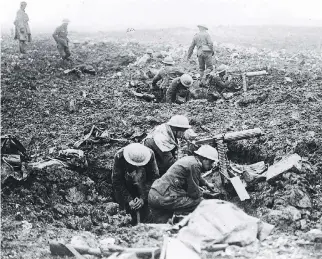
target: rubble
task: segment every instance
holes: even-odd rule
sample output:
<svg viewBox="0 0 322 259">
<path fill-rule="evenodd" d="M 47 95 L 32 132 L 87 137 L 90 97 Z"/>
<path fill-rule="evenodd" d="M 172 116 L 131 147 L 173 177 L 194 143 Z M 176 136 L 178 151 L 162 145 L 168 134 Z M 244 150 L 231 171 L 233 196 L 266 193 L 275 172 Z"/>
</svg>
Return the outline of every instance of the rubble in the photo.
<svg viewBox="0 0 322 259">
<path fill-rule="evenodd" d="M 122 212 L 109 212 L 105 205 L 114 206 L 110 179 L 113 157 L 116 151 L 130 141 L 139 141 L 144 134 L 176 113 L 185 114 L 189 117 L 194 130 L 200 138 L 210 136 L 203 128 L 215 133 L 260 127 L 265 129 L 265 135 L 256 140 L 236 141 L 228 145 L 227 157 L 235 164 L 248 165 L 263 161 L 265 165 L 271 166 L 286 155 L 297 153 L 302 159 L 302 168 L 300 172 L 293 168 L 277 176 L 270 182 L 265 181 L 246 187 L 251 199 L 241 203 L 235 193 L 230 193 L 228 199 L 242 208 L 249 214 L 262 219 L 269 219 L 270 212 L 276 216 L 276 231 L 263 242 L 243 248 L 231 246 L 224 251 L 217 251 L 207 256 L 223 256 L 234 255 L 265 258 L 282 250 L 290 258 L 295 251 L 305 259 L 312 253 L 318 253 L 312 244 L 297 245 L 294 234 L 319 227 L 321 214 L 316 213 L 322 210 L 321 118 L 320 114 L 322 95 L 320 87 L 321 73 L 321 57 L 306 49 L 304 58 L 298 50 L 293 54 L 281 51 L 274 53 L 269 49 L 252 49 L 235 46 L 228 48 L 220 44 L 216 47 L 215 55 L 217 64 L 225 63 L 238 71 L 267 70 L 268 76 L 249 78 L 246 96 L 252 101 L 248 102 L 238 91 L 227 101 L 208 102 L 204 100 L 195 100 L 179 106 L 137 100 L 126 93 L 126 83 L 140 79 L 130 79 L 129 65 L 145 52 L 146 47 L 136 43 L 122 44 L 110 42 L 100 36 L 97 41 L 86 42 L 82 41 L 74 47 L 73 54 L 84 64 L 89 64 L 95 68 L 96 76 L 75 77 L 63 75 L 63 70 L 75 68 L 76 63 L 62 69 L 57 61 L 57 49 L 40 36 L 32 42 L 28 59 L 18 59 L 12 41 L 6 38 L 2 41 L 1 78 L 2 132 L 16 135 L 26 148 L 33 164 L 56 155 L 56 151 L 49 154 L 49 147 L 55 147 L 59 150 L 74 148 L 82 150 L 89 166 L 79 171 L 67 169 L 64 162 L 36 169 L 27 168 L 20 181 L 10 177 L 2 187 L 2 251 L 4 258 L 34 255 L 39 258 L 49 257 L 47 237 L 64 236 L 66 245 L 77 232 L 86 229 L 101 236 L 107 233 L 114 236 L 116 244 L 127 247 L 161 246 L 163 232 L 143 226 L 127 228 L 130 218 Z M 197 72 L 197 63 L 187 64 L 178 53 L 176 63 L 188 72 Z M 72 146 L 92 129 L 93 124 L 100 129 L 78 147 Z M 75 100 L 75 109 L 66 109 L 66 100 Z M 132 88 L 139 93 L 143 93 L 144 87 L 133 83 Z M 25 234 L 22 230 L 24 225 L 23 220 L 33 225 Z M 156 44 L 155 52 L 165 51 L 164 45 Z M 290 77 L 294 82 L 284 84 L 285 77 Z M 245 101 L 245 105 L 234 105 L 239 99 Z M 173 46 L 166 54 L 176 52 Z M 233 59 L 226 58 L 237 52 Z M 107 129 L 105 136 L 100 135 Z"/>
</svg>

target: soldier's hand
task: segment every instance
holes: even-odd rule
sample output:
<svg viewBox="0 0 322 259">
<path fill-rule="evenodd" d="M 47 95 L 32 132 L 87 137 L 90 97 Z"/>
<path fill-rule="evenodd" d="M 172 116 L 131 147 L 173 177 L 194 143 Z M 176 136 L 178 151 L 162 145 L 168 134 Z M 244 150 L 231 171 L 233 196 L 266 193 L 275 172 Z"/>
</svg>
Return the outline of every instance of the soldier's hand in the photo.
<svg viewBox="0 0 322 259">
<path fill-rule="evenodd" d="M 135 206 L 135 201 L 133 200 L 129 202 L 130 209 L 133 210 Z"/>
<path fill-rule="evenodd" d="M 134 204 L 133 209 L 136 210 L 140 209 L 144 204 L 144 202 L 142 198 L 135 198 L 134 200 Z"/>
</svg>

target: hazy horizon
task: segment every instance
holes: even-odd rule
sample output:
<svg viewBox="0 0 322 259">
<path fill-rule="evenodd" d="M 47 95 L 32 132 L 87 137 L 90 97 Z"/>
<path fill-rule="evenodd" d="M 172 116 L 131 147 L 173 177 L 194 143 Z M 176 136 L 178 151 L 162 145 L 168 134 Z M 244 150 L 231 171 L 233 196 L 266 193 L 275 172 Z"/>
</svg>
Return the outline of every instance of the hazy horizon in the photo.
<svg viewBox="0 0 322 259">
<path fill-rule="evenodd" d="M 44 32 L 51 31 L 60 24 L 63 18 L 69 18 L 71 21 L 69 28 L 73 31 L 95 32 L 96 31 L 111 31 L 126 30 L 127 28 L 146 29 L 177 28 L 177 27 L 194 28 L 198 23 L 206 24 L 210 27 L 221 26 L 304 26 L 322 27 L 322 1 L 318 0 L 296 1 L 284 0 L 177 0 L 172 2 L 165 0 L 110 0 L 106 1 L 102 0 L 58 0 L 54 1 L 44 0 L 29 0 L 26 11 L 29 16 L 31 30 L 35 32 Z M 3 1 L 1 3 L 1 26 L 4 33 L 12 28 L 16 13 L 19 8 L 20 0 Z"/>
</svg>

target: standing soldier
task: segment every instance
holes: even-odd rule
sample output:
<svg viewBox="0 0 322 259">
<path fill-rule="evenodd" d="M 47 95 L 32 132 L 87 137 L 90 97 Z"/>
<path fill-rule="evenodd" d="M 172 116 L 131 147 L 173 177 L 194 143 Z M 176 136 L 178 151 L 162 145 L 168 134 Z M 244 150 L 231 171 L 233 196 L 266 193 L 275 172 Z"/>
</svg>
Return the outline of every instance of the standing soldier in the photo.
<svg viewBox="0 0 322 259">
<path fill-rule="evenodd" d="M 25 11 L 25 9 L 27 5 L 28 4 L 24 1 L 20 3 L 20 8 L 17 13 L 16 18 L 14 22 L 15 28 L 15 39 L 19 40 L 19 47 L 20 53 L 25 54 L 26 52 L 26 41 L 30 42 L 31 40 L 31 34 L 28 22 L 29 18 Z"/>
<path fill-rule="evenodd" d="M 56 28 L 55 32 L 53 33 L 53 37 L 55 40 L 57 44 L 57 48 L 62 59 L 65 60 L 69 59 L 69 58 L 71 54 L 69 48 L 69 43 L 68 45 L 69 40 L 67 36 L 68 34 L 67 27 L 70 21 L 68 19 L 64 19 L 62 22 L 62 23 L 63 24 Z"/>
<path fill-rule="evenodd" d="M 209 34 L 207 31 L 208 29 L 206 26 L 202 25 L 198 25 L 199 31 L 194 37 L 190 47 L 188 51 L 188 54 L 187 59 L 189 60 L 192 54 L 195 47 L 196 45 L 197 47 L 197 54 L 199 66 L 200 74 L 201 78 L 203 78 L 204 73 L 205 69 L 213 70 L 212 57 L 214 53 L 213 47 L 213 43 Z"/>
</svg>

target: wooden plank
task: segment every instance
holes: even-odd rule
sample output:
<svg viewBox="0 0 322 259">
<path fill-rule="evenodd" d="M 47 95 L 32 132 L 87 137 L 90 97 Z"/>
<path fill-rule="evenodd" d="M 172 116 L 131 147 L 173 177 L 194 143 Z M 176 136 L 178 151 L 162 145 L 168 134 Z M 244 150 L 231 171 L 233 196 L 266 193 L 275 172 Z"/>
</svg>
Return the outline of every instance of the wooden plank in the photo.
<svg viewBox="0 0 322 259">
<path fill-rule="evenodd" d="M 231 178 L 230 179 L 230 180 L 239 197 L 241 201 L 243 201 L 247 199 L 250 199 L 250 197 L 245 188 L 245 187 L 238 176 Z"/>
<path fill-rule="evenodd" d="M 269 167 L 266 173 L 266 181 L 267 181 L 274 178 L 283 173 L 293 168 L 297 170 L 300 170 L 301 166 L 300 164 L 301 158 L 298 154 L 295 153 L 285 158 Z"/>
<path fill-rule="evenodd" d="M 246 72 L 246 76 L 248 77 L 257 76 L 266 75 L 268 74 L 266 70 L 262 70 L 260 71 Z"/>
</svg>

